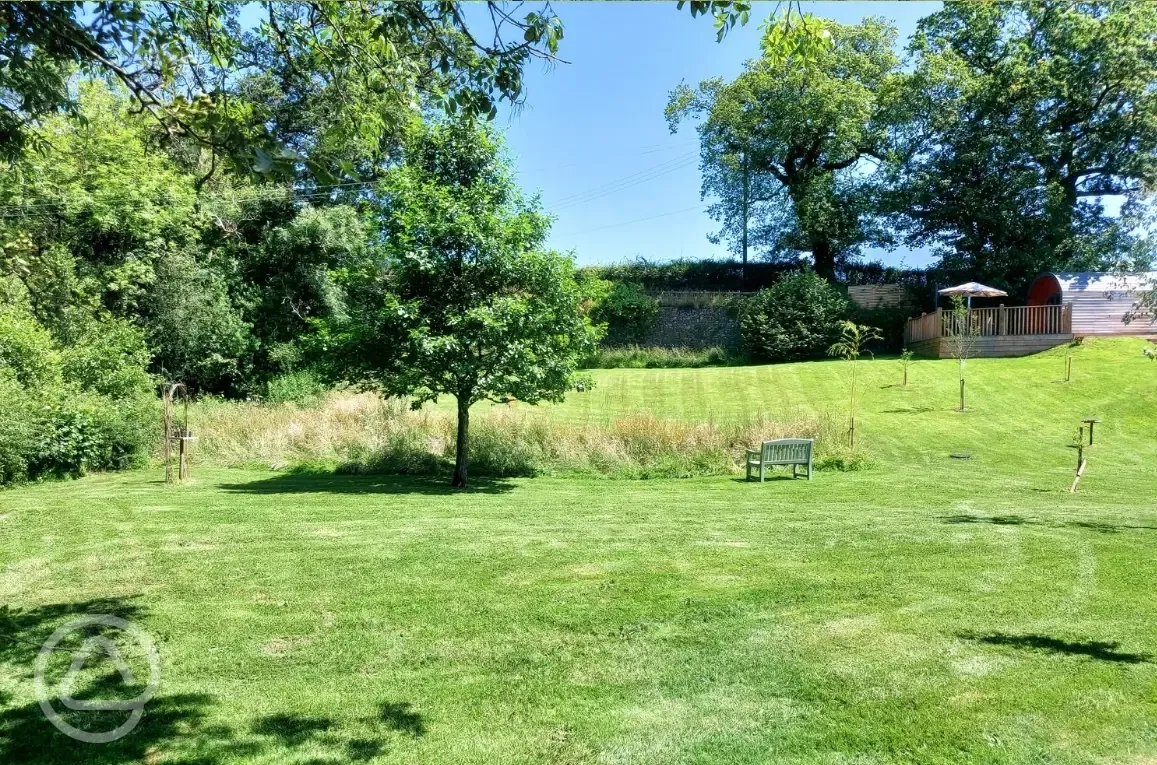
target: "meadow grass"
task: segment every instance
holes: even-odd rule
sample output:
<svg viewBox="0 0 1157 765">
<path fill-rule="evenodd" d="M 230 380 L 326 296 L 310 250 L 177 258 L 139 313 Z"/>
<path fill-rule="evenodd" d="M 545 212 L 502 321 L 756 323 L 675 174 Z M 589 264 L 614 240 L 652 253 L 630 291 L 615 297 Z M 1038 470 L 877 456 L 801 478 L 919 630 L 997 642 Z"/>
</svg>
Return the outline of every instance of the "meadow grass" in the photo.
<svg viewBox="0 0 1157 765">
<path fill-rule="evenodd" d="M 481 480 L 467 493 L 423 477 L 316 476 L 198 466 L 191 484 L 167 488 L 156 470 L 16 488 L 0 496 L 0 762 L 65 763 L 619 763 L 1068 763 L 1144 765 L 1157 759 L 1157 613 L 1156 502 L 1157 365 L 1140 357 L 1140 341 L 1119 340 L 1074 349 L 1074 381 L 1060 384 L 1065 350 L 1027 359 L 970 361 L 971 412 L 953 412 L 954 362 L 918 362 L 901 390 L 899 364 L 882 359 L 868 364 L 860 433 L 877 459 L 873 469 L 751 485 L 730 477 L 648 481 L 596 481 L 550 478 Z M 74 613 L 124 614 L 154 634 L 164 655 L 161 688 L 137 730 L 117 743 L 95 746 L 71 741 L 48 726 L 31 690 L 31 674 L 39 644 Z M 599 372 L 599 387 L 544 412 L 566 422 L 610 422 L 641 410 L 725 421 L 756 407 L 817 411 L 841 401 L 840 364 L 824 362 L 738 370 L 667 370 L 650 383 L 638 369 Z M 1068 494 L 1075 456 L 1067 446 L 1081 416 L 1102 417 L 1079 493 Z M 96 688 L 108 683 L 99 666 L 86 679 Z M 730 372 L 752 372 L 742 389 Z"/>
</svg>

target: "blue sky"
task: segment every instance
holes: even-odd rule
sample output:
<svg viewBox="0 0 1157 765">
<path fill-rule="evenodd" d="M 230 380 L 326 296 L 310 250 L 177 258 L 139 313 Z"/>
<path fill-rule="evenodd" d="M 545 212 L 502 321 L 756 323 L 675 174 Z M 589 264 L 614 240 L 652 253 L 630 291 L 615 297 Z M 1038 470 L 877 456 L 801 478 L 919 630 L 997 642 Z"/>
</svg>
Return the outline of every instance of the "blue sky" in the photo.
<svg viewBox="0 0 1157 765">
<path fill-rule="evenodd" d="M 758 26 L 775 9 L 776 3 L 757 3 L 749 25 L 733 30 L 722 43 L 717 43 L 710 19 L 692 19 L 688 9 L 677 10 L 674 2 L 558 3 L 554 7 L 566 26 L 559 56 L 571 63 L 548 67 L 532 64 L 527 73 L 527 103 L 520 111 L 499 116 L 524 189 L 541 193 L 546 210 L 557 217 L 549 245 L 560 250 L 573 250 L 579 264 L 614 262 L 639 256 L 655 260 L 728 257 L 726 250 L 706 240 L 716 226 L 702 209 L 696 135 L 690 123 L 671 136 L 663 115 L 669 91 L 683 81 L 694 84 L 712 76 L 735 77 L 746 59 L 758 55 Z M 866 16 L 882 16 L 897 25 L 901 46 L 914 31 L 917 20 L 941 7 L 939 2 L 805 2 L 803 10 L 844 23 L 855 23 Z M 932 260 L 925 251 L 872 254 L 888 264 L 922 266 Z"/>
</svg>

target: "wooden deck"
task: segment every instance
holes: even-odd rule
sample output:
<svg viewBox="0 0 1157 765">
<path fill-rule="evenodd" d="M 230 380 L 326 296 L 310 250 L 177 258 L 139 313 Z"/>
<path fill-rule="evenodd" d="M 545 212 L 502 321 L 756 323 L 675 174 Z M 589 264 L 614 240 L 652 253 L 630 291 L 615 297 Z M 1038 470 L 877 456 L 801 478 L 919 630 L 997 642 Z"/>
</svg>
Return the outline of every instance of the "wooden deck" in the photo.
<svg viewBox="0 0 1157 765">
<path fill-rule="evenodd" d="M 905 347 L 918 355 L 943 358 L 952 358 L 953 337 L 959 334 L 973 335 L 969 357 L 1003 357 L 1028 355 L 1073 341 L 1071 305 L 1045 305 L 972 309 L 965 320 L 960 320 L 950 311 L 939 310 L 908 320 L 904 337 Z"/>
</svg>

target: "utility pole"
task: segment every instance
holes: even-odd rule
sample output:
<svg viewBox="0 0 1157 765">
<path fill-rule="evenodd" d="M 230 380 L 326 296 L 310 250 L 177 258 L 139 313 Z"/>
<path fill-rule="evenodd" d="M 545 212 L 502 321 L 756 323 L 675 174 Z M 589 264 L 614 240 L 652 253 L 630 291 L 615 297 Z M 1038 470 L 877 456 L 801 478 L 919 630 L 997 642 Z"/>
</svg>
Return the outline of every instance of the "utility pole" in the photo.
<svg viewBox="0 0 1157 765">
<path fill-rule="evenodd" d="M 746 287 L 746 267 L 748 260 L 748 230 L 749 208 L 749 168 L 748 153 L 745 149 L 742 154 L 742 258 L 741 279 Z"/>
</svg>

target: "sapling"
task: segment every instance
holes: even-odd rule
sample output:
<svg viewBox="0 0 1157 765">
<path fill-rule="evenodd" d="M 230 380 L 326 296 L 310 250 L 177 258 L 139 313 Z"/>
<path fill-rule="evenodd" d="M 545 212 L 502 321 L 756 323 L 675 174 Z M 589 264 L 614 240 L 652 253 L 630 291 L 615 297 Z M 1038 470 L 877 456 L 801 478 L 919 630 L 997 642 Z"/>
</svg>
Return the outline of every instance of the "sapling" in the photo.
<svg viewBox="0 0 1157 765">
<path fill-rule="evenodd" d="M 952 295 L 953 309 L 948 315 L 949 323 L 945 336 L 951 354 L 958 362 L 958 373 L 960 397 L 960 405 L 958 411 L 966 412 L 965 381 L 965 368 L 967 359 L 974 354 L 979 334 L 979 327 L 972 319 L 971 313 L 963 297 L 959 295 Z"/>
<path fill-rule="evenodd" d="M 914 355 L 913 352 L 905 348 L 900 355 L 900 361 L 903 372 L 903 379 L 902 386 L 907 388 L 908 382 L 908 375 L 909 365 L 912 360 Z"/>
<path fill-rule="evenodd" d="M 849 362 L 851 370 L 850 387 L 850 415 L 849 444 L 853 449 L 855 445 L 855 420 L 857 401 L 857 362 L 863 352 L 873 355 L 863 347 L 869 341 L 882 339 L 879 328 L 864 325 L 859 325 L 847 320 L 841 322 L 841 335 L 839 340 L 830 346 L 827 352 L 830 356 L 842 358 Z"/>
</svg>

